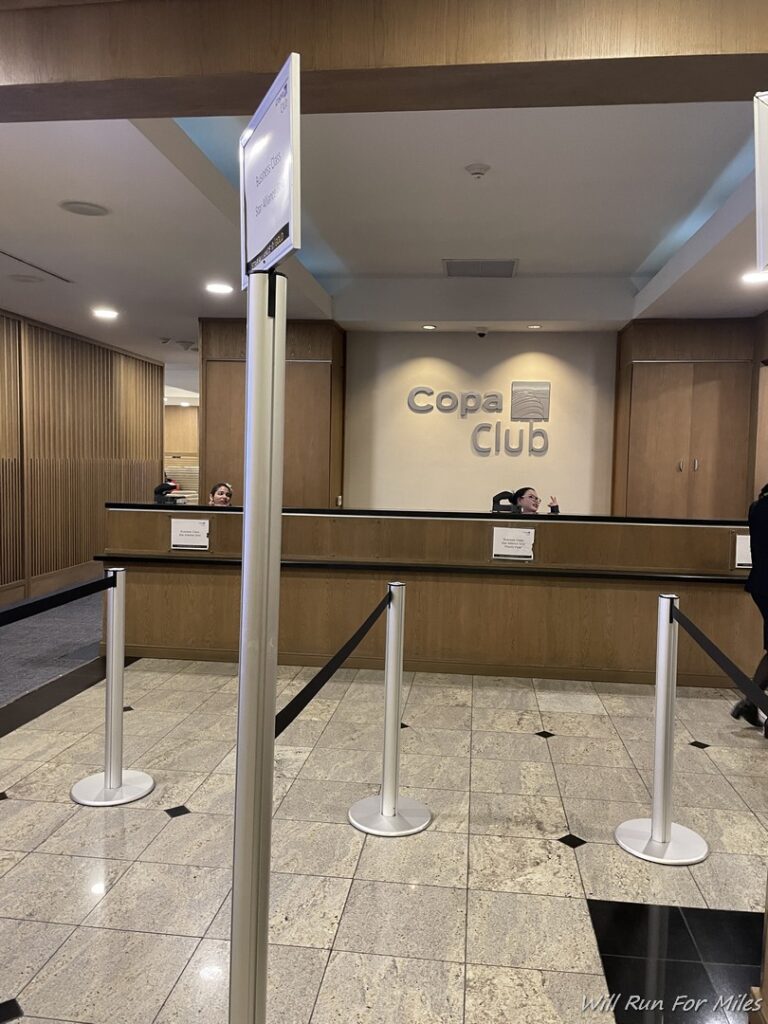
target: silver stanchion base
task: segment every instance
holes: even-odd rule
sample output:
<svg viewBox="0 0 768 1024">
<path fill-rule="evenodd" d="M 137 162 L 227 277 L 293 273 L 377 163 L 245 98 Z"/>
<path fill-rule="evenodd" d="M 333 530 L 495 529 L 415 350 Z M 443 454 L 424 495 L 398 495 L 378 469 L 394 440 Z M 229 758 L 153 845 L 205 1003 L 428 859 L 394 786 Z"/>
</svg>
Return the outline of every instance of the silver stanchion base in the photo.
<svg viewBox="0 0 768 1024">
<path fill-rule="evenodd" d="M 627 820 L 617 827 L 614 834 L 616 841 L 621 848 L 633 855 L 650 862 L 675 866 L 682 866 L 698 863 L 706 859 L 709 854 L 708 844 L 699 834 L 684 826 L 671 823 L 671 840 L 667 843 L 654 842 L 651 838 L 651 818 Z"/>
<path fill-rule="evenodd" d="M 70 796 L 74 802 L 87 806 L 113 806 L 133 802 L 147 795 L 154 789 L 155 783 L 153 778 L 147 773 L 135 770 L 122 770 L 122 787 L 114 789 L 105 789 L 105 774 L 101 772 L 90 776 L 74 784 L 71 789 Z"/>
<path fill-rule="evenodd" d="M 427 828 L 432 819 L 431 811 L 422 803 L 413 799 L 400 797 L 397 804 L 397 814 L 393 816 L 386 816 L 381 813 L 381 796 L 371 796 L 355 803 L 348 811 L 348 819 L 355 828 L 366 833 L 378 836 L 403 836 L 418 833 Z"/>
</svg>

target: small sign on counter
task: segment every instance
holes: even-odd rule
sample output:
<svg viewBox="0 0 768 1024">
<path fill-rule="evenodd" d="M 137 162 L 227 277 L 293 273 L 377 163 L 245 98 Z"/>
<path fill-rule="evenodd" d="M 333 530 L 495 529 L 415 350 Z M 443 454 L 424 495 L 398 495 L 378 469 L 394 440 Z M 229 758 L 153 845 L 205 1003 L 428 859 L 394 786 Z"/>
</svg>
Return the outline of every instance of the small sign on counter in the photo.
<svg viewBox="0 0 768 1024">
<path fill-rule="evenodd" d="M 209 550 L 209 519 L 198 520 L 186 519 L 171 519 L 171 549 L 184 549 Z"/>
<path fill-rule="evenodd" d="M 533 560 L 533 547 L 535 531 L 531 528 L 518 528 L 494 527 L 493 534 L 493 558 L 499 558 L 519 560 Z"/>
<path fill-rule="evenodd" d="M 735 557 L 735 568 L 751 568 L 752 564 L 750 538 L 748 534 L 736 534 Z"/>
</svg>

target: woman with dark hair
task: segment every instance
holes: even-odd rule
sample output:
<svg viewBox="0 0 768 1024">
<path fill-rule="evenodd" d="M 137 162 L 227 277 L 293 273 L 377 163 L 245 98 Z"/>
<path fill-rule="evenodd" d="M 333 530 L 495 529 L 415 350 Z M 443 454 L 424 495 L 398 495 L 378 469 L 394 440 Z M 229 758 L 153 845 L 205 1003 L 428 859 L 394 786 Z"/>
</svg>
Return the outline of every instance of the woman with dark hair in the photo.
<svg viewBox="0 0 768 1024">
<path fill-rule="evenodd" d="M 541 500 L 536 492 L 532 487 L 523 487 L 516 490 L 512 496 L 512 502 L 519 510 L 520 514 L 527 515 L 538 515 Z M 549 503 L 550 514 L 557 515 L 561 512 L 555 496 L 551 496 Z"/>
<path fill-rule="evenodd" d="M 764 692 L 768 686 L 768 483 L 761 490 L 755 502 L 750 506 L 748 518 L 752 565 L 745 587 L 760 611 L 763 621 L 763 641 L 764 653 L 752 679 Z M 761 723 L 757 706 L 747 699 L 742 699 L 733 707 L 731 714 L 735 719 L 743 718 L 752 725 L 759 727 Z"/>
<path fill-rule="evenodd" d="M 231 506 L 232 498 L 232 485 L 226 482 L 220 482 L 213 485 L 210 491 L 209 502 L 209 506 L 226 507 Z"/>
</svg>

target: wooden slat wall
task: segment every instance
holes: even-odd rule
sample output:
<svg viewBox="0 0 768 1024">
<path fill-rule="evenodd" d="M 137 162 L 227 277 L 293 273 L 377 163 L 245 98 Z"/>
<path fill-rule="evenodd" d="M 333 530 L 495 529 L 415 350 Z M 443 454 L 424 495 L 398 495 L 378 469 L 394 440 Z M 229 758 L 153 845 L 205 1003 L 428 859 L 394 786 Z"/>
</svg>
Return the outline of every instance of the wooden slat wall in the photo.
<svg viewBox="0 0 768 1024">
<path fill-rule="evenodd" d="M 87 564 L 104 545 L 106 501 L 152 501 L 153 488 L 162 478 L 162 366 L 68 336 L 45 327 L 21 321 L 21 384 L 24 486 L 23 499 L 29 587 L 37 591 L 33 581 Z"/>
<path fill-rule="evenodd" d="M 19 321 L 0 315 L 0 589 L 22 581 L 24 576 L 23 542 L 20 408 L 19 393 Z"/>
</svg>

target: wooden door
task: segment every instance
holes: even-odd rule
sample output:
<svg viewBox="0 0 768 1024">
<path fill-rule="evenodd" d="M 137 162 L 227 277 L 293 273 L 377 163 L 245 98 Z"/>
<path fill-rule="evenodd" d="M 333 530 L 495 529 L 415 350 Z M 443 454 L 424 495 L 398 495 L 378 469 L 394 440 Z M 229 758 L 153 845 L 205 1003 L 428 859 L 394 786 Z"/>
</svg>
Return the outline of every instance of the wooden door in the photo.
<svg viewBox="0 0 768 1024">
<path fill-rule="evenodd" d="M 284 507 L 324 508 L 329 506 L 330 474 L 331 383 L 331 362 L 311 361 L 287 361 L 286 366 L 286 397 L 283 500 Z"/>
<path fill-rule="evenodd" d="M 750 404 L 752 383 L 752 365 L 746 362 L 694 363 L 693 378 L 693 394 L 690 439 L 690 474 L 688 516 L 694 519 L 744 519 L 748 507 L 747 484 L 748 480 Z"/>
<path fill-rule="evenodd" d="M 689 450 L 694 363 L 635 363 L 632 370 L 627 499 L 627 515 L 631 517 L 684 518 L 688 513 Z"/>
</svg>

